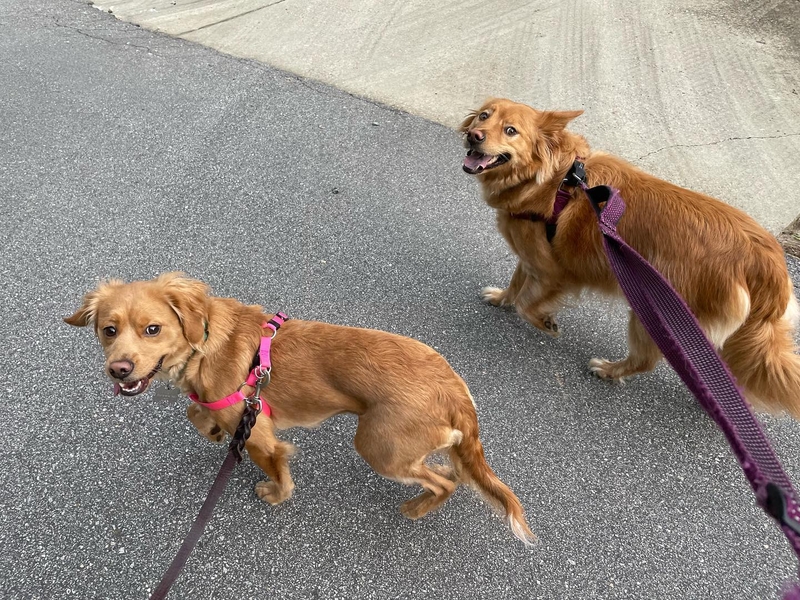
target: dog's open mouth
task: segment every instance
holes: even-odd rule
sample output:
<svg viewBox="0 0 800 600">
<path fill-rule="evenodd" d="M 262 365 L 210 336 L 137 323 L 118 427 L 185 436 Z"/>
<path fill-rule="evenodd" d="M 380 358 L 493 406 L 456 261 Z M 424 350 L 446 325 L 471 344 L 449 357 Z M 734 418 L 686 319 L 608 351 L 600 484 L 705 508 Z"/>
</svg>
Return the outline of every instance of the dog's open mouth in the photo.
<svg viewBox="0 0 800 600">
<path fill-rule="evenodd" d="M 127 396 L 135 396 L 144 392 L 148 388 L 150 380 L 161 370 L 165 356 L 162 356 L 154 369 L 144 378 L 135 381 L 125 382 L 115 382 L 114 387 L 114 396 L 120 395 Z"/>
<path fill-rule="evenodd" d="M 509 154 L 490 155 L 481 153 L 471 148 L 467 153 L 463 163 L 463 170 L 471 174 L 478 174 L 482 172 L 499 166 L 508 162 L 511 158 Z"/>
<path fill-rule="evenodd" d="M 134 396 L 139 394 L 146 390 L 149 384 L 149 377 L 132 382 L 114 383 L 114 394 L 115 396 L 120 394 L 124 396 Z"/>
</svg>

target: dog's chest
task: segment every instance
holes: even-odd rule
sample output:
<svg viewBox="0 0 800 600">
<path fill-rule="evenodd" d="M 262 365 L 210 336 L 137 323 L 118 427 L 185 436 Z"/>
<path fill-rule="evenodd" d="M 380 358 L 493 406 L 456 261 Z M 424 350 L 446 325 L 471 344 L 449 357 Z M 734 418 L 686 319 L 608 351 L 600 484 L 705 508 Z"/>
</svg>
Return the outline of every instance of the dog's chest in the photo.
<svg viewBox="0 0 800 600">
<path fill-rule="evenodd" d="M 511 217 L 508 213 L 499 213 L 498 218 L 498 229 L 512 250 L 526 266 L 535 269 L 542 259 L 542 252 L 549 253 L 549 245 L 547 241 L 543 223 Z"/>
</svg>

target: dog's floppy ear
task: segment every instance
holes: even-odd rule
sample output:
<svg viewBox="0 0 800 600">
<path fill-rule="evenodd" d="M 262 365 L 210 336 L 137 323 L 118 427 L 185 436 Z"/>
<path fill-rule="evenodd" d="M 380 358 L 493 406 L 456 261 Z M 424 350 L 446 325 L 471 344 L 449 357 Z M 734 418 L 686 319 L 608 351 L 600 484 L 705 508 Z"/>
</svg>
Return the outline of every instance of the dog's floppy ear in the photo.
<svg viewBox="0 0 800 600">
<path fill-rule="evenodd" d="M 567 124 L 574 119 L 583 114 L 584 110 L 577 110 L 573 111 L 544 111 L 539 114 L 539 128 L 544 132 L 556 132 L 564 130 Z"/>
<path fill-rule="evenodd" d="M 209 286 L 198 280 L 192 279 L 179 272 L 164 273 L 155 280 L 161 285 L 167 301 L 179 319 L 186 338 L 192 346 L 196 346 L 203 342 L 206 336 L 208 313 L 207 306 Z"/>
<path fill-rule="evenodd" d="M 88 293 L 84 296 L 82 306 L 72 315 L 63 319 L 68 324 L 73 326 L 82 327 L 94 323 L 97 315 L 98 307 L 103 296 L 108 289 L 124 285 L 123 281 L 117 279 L 113 279 L 100 283 L 96 289 Z"/>
<path fill-rule="evenodd" d="M 471 110 L 462 122 L 459 128 L 459 133 L 466 133 L 473 121 L 475 117 L 479 114 L 477 110 Z"/>
</svg>

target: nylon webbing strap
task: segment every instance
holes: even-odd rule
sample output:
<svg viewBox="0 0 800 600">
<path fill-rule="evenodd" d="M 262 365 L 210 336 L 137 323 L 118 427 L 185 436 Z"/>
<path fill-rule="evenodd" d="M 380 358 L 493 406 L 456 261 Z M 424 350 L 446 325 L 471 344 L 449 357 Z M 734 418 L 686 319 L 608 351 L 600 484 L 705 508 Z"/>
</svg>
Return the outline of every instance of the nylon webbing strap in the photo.
<svg viewBox="0 0 800 600">
<path fill-rule="evenodd" d="M 625 204 L 618 192 L 606 186 L 589 188 L 584 185 L 584 189 L 597 213 L 605 249 L 612 269 L 632 309 L 665 357 L 700 403 L 722 430 L 754 491 L 759 505 L 778 522 L 796 554 L 800 558 L 800 531 L 796 530 L 798 519 L 798 497 L 760 425 L 736 384 L 728 368 L 705 335 L 686 303 L 661 274 L 619 236 L 615 227 L 625 211 Z"/>
<path fill-rule="evenodd" d="M 151 596 L 149 600 L 163 600 L 183 568 L 188 558 L 202 535 L 215 507 L 229 480 L 234 468 L 238 464 L 238 460 L 232 451 L 229 451 L 191 529 L 156 589 Z"/>
</svg>

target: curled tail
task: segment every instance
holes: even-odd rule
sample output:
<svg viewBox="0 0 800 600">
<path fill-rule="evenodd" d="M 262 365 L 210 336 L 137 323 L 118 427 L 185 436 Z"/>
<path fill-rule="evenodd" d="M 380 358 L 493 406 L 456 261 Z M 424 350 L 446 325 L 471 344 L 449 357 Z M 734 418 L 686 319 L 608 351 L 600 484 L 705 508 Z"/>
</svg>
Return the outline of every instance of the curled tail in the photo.
<svg viewBox="0 0 800 600">
<path fill-rule="evenodd" d="M 497 476 L 486 462 L 481 441 L 478 437 L 478 422 L 472 405 L 465 406 L 454 419 L 454 426 L 464 434 L 461 441 L 451 447 L 450 452 L 452 462 L 462 481 L 472 483 L 484 496 L 489 502 L 500 510 L 514 535 L 527 545 L 531 545 L 536 539 L 525 520 L 524 511 L 518 497 Z"/>
<path fill-rule="evenodd" d="M 721 354 L 736 377 L 739 385 L 743 387 L 749 400 L 756 406 L 775 413 L 786 412 L 795 418 L 800 419 L 800 357 L 793 339 L 797 301 L 793 297 L 785 315 L 778 320 L 760 321 L 750 318 L 725 342 Z"/>
</svg>

